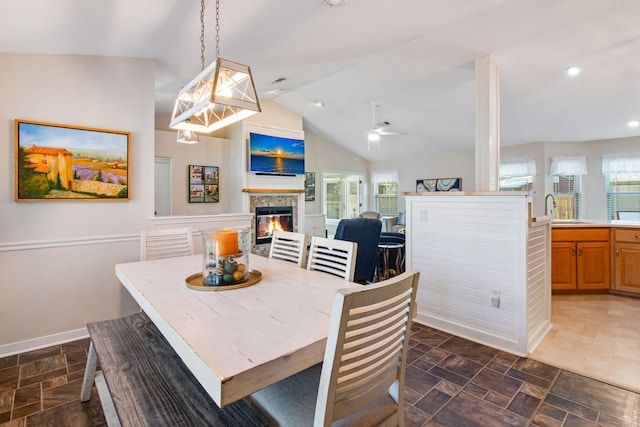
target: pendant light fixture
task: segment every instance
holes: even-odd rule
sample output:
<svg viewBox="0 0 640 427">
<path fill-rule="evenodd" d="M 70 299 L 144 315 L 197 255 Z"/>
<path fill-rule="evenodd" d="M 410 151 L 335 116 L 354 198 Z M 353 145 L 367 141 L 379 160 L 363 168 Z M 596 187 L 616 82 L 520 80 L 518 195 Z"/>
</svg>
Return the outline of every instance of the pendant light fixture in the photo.
<svg viewBox="0 0 640 427">
<path fill-rule="evenodd" d="M 176 100 L 170 126 L 174 129 L 196 132 L 209 133 L 251 116 L 261 111 L 250 68 L 251 67 L 220 58 L 219 53 L 219 0 L 216 0 L 216 60 L 205 69 L 204 64 L 204 0 L 201 0 L 201 72 L 191 81 L 181 89 Z"/>
<path fill-rule="evenodd" d="M 199 138 L 197 132 L 189 130 L 178 129 L 177 140 L 177 142 L 187 144 L 195 144 L 199 142 Z"/>
</svg>

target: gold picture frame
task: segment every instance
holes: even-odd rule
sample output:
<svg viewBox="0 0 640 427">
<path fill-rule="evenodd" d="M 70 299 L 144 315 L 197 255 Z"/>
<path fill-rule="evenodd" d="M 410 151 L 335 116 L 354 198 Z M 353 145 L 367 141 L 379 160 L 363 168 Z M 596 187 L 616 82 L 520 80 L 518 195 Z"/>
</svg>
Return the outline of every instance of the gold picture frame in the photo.
<svg viewBox="0 0 640 427">
<path fill-rule="evenodd" d="M 60 124 L 56 124 L 15 119 L 15 182 L 14 191 L 15 201 L 81 201 L 130 200 L 129 183 L 129 158 L 130 132 L 91 128 Z"/>
</svg>

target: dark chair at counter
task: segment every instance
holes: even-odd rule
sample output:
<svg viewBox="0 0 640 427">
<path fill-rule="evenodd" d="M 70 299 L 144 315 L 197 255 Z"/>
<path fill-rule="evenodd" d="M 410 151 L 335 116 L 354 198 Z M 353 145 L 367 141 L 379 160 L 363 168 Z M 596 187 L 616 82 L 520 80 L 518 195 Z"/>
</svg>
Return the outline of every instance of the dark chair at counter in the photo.
<svg viewBox="0 0 640 427">
<path fill-rule="evenodd" d="M 357 243 L 357 251 L 354 277 L 353 281 L 364 284 L 376 281 L 376 272 L 379 258 L 378 247 L 382 224 L 379 219 L 367 218 L 354 218 L 352 219 L 344 219 L 339 222 L 336 230 L 335 239 L 340 240 L 349 241 Z"/>
</svg>

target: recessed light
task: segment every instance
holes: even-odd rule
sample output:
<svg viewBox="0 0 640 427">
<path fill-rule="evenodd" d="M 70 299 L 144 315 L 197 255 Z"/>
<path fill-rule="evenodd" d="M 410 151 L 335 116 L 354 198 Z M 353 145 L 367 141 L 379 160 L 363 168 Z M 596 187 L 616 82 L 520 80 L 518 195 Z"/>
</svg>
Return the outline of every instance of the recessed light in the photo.
<svg viewBox="0 0 640 427">
<path fill-rule="evenodd" d="M 316 100 L 315 102 L 314 100 L 314 104 L 319 107 L 324 107 L 325 105 L 325 103 L 324 102 L 320 100 Z"/>
<path fill-rule="evenodd" d="M 350 0 L 322 0 L 321 3 L 324 4 L 328 5 L 331 7 L 343 5 L 345 3 L 349 1 Z"/>
<path fill-rule="evenodd" d="M 566 68 L 565 71 L 566 74 L 571 77 L 574 77 L 578 75 L 582 72 L 582 67 L 578 66 L 573 66 Z"/>
<path fill-rule="evenodd" d="M 632 120 L 627 123 L 627 126 L 631 128 L 635 128 L 640 127 L 640 120 Z"/>
</svg>

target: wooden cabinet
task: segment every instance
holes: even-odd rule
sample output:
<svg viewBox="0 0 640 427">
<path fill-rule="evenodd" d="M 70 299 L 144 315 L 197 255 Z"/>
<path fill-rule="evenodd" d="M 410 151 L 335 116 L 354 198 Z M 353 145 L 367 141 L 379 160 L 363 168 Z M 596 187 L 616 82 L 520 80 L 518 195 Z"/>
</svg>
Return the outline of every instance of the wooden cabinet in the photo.
<svg viewBox="0 0 640 427">
<path fill-rule="evenodd" d="M 610 288 L 610 255 L 609 228 L 557 228 L 552 230 L 552 276 L 551 281 L 553 290 L 602 290 Z"/>
<path fill-rule="evenodd" d="M 640 229 L 631 229 L 617 228 L 614 232 L 614 275 L 614 280 L 613 289 L 617 291 L 627 292 L 640 293 Z"/>
</svg>

